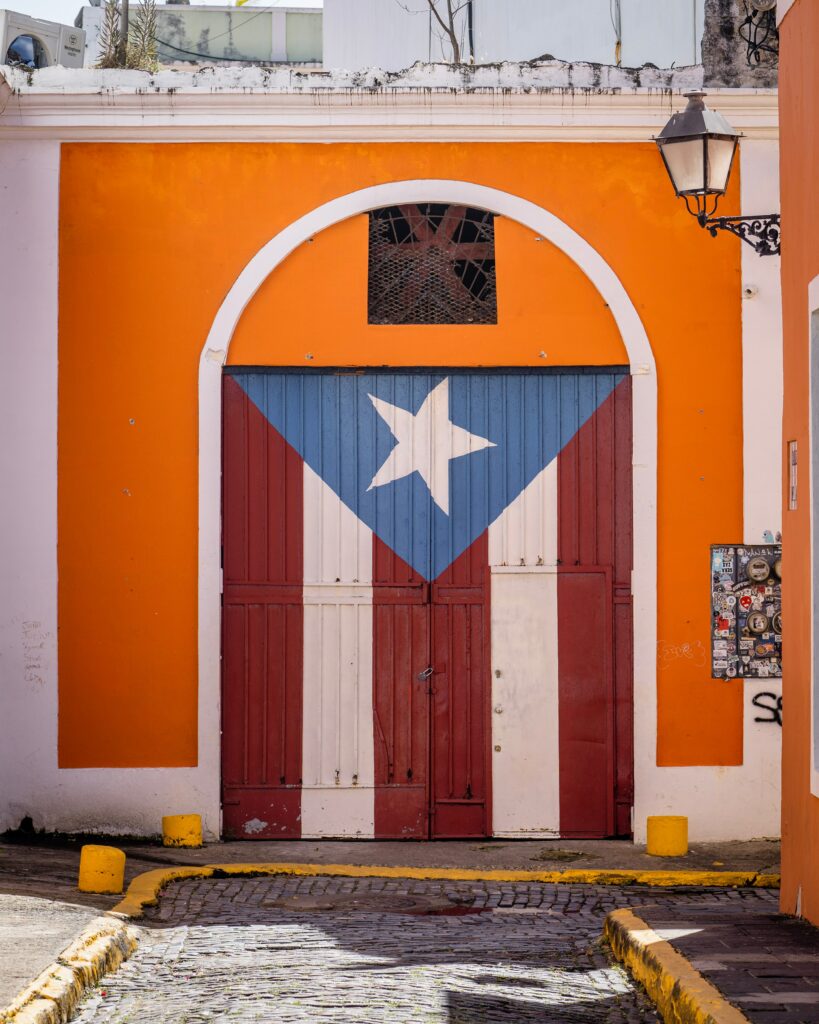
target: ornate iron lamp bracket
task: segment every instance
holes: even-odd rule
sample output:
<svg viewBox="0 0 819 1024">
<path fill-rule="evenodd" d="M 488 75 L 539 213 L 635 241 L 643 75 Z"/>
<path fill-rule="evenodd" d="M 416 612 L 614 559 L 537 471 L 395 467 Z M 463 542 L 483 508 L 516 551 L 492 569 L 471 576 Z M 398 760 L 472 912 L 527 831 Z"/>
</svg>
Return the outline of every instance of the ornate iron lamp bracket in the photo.
<svg viewBox="0 0 819 1024">
<path fill-rule="evenodd" d="M 761 256 L 780 254 L 780 217 L 777 213 L 770 215 L 733 216 L 698 218 L 701 226 L 707 229 L 712 236 L 716 237 L 718 230 L 726 230 L 732 233 L 751 246 Z"/>
</svg>

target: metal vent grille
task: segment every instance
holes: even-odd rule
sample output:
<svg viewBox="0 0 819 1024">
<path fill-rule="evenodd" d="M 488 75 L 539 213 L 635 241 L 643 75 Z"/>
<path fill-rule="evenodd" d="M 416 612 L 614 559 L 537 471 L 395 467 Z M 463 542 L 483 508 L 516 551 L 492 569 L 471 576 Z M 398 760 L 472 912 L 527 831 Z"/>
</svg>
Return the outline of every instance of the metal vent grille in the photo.
<svg viewBox="0 0 819 1024">
<path fill-rule="evenodd" d="M 494 215 L 486 211 L 453 205 L 425 203 L 390 207 L 370 211 L 369 239 L 368 322 L 374 324 L 496 324 L 497 319 L 494 237 Z"/>
</svg>

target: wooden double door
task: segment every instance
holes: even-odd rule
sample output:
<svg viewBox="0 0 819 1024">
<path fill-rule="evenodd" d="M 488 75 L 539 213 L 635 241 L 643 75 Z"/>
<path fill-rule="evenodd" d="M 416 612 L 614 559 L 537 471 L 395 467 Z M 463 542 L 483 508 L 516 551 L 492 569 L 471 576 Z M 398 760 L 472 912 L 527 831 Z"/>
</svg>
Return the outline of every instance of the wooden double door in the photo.
<svg viewBox="0 0 819 1024">
<path fill-rule="evenodd" d="M 241 838 L 294 838 L 595 837 L 629 834 L 632 789 L 631 538 L 631 380 L 623 368 L 555 371 L 298 371 L 238 367 L 225 375 L 223 398 L 223 575 L 222 758 L 223 832 Z M 436 474 L 435 451 L 445 451 L 448 475 Z"/>
</svg>

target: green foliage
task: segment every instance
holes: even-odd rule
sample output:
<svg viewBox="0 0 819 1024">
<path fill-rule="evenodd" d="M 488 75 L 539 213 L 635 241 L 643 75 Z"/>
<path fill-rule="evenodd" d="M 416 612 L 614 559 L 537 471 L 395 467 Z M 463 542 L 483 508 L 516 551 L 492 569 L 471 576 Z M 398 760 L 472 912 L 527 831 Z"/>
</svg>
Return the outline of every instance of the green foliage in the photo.
<svg viewBox="0 0 819 1024">
<path fill-rule="evenodd" d="M 158 69 L 156 39 L 156 7 L 155 0 L 141 0 L 129 28 L 126 62 L 128 68 L 154 72 Z"/>
<path fill-rule="evenodd" d="M 127 45 L 122 45 L 120 8 L 115 0 L 105 0 L 100 37 L 100 56 L 96 68 L 124 68 L 154 72 L 158 69 L 156 41 L 156 30 L 157 24 L 155 0 L 141 0 L 135 9 L 131 9 L 131 16 L 129 20 Z"/>
<path fill-rule="evenodd" d="M 120 12 L 115 0 L 105 0 L 103 11 L 103 19 L 100 34 L 100 56 L 96 65 L 97 68 L 115 68 L 119 66 L 118 59 L 118 53 L 120 45 Z"/>
</svg>

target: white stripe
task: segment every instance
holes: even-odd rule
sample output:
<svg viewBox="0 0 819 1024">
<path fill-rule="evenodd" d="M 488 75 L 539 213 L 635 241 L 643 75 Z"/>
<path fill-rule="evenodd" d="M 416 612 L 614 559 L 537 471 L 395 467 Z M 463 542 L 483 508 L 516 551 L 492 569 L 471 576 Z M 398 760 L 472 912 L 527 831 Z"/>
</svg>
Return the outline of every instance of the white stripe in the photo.
<svg viewBox="0 0 819 1024">
<path fill-rule="evenodd" d="M 489 528 L 489 566 L 555 566 L 557 561 L 557 459 L 555 457 L 504 511 Z"/>
<path fill-rule="evenodd" d="M 339 837 L 369 838 L 374 834 L 374 774 L 372 668 L 372 533 L 306 463 L 304 467 L 304 675 L 303 679 L 302 834 L 305 838 Z"/>
<path fill-rule="evenodd" d="M 492 712 L 492 750 L 493 834 L 514 837 L 548 837 L 559 833 L 557 526 L 557 458 L 551 462 L 489 528 L 491 587 Z"/>
</svg>

